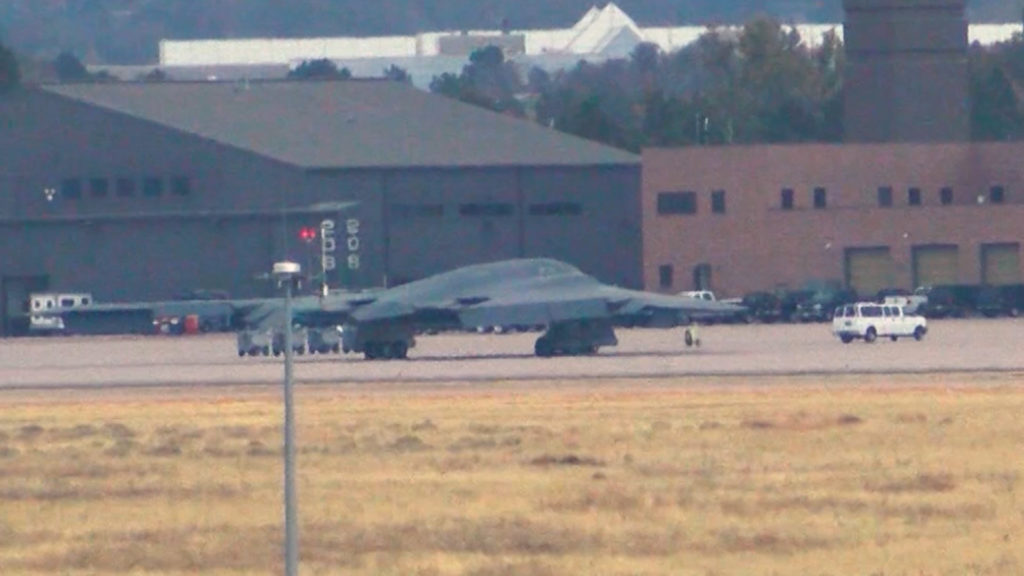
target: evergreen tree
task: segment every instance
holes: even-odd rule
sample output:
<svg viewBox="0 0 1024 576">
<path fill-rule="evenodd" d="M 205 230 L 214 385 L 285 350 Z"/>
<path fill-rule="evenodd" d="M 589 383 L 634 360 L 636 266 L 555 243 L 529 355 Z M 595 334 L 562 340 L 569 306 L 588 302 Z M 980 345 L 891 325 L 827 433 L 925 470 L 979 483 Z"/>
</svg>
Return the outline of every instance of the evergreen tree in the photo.
<svg viewBox="0 0 1024 576">
<path fill-rule="evenodd" d="M 0 93 L 4 93 L 12 90 L 20 85 L 21 79 L 20 68 L 16 56 L 12 51 L 2 44 L 0 44 Z"/>
</svg>

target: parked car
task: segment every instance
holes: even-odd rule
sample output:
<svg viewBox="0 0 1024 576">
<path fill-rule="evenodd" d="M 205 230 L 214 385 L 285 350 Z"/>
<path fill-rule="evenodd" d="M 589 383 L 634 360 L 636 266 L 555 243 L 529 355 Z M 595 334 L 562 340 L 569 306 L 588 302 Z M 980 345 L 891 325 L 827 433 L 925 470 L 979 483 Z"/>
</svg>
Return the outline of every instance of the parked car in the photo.
<svg viewBox="0 0 1024 576">
<path fill-rule="evenodd" d="M 901 288 L 888 288 L 879 291 L 876 296 L 876 302 L 883 304 L 896 305 L 901 306 L 906 313 L 917 314 L 923 312 L 924 308 L 928 301 L 927 295 L 915 293 Z"/>
<path fill-rule="evenodd" d="M 839 306 L 857 301 L 857 294 L 852 290 L 844 288 L 833 289 L 829 288 L 816 291 L 808 298 L 798 303 L 794 315 L 795 320 L 801 322 L 825 322 L 832 319 L 835 309 Z"/>
<path fill-rule="evenodd" d="M 773 323 L 782 319 L 782 303 L 779 297 L 770 292 L 760 291 L 745 294 L 741 301 L 741 305 L 747 309 L 747 317 L 752 321 L 767 323 Z"/>
<path fill-rule="evenodd" d="M 1018 317 L 1024 308 L 1024 284 L 1014 284 L 999 286 L 984 286 L 978 291 L 976 306 L 977 311 L 987 317 L 995 317 L 1004 315 L 1012 317 Z"/>
<path fill-rule="evenodd" d="M 780 301 L 780 312 L 782 321 L 793 322 L 797 321 L 797 309 L 800 304 L 810 299 L 817 290 L 813 288 L 804 288 L 800 289 L 778 289 L 776 293 Z"/>
<path fill-rule="evenodd" d="M 878 337 L 888 337 L 895 342 L 901 337 L 912 337 L 919 342 L 927 332 L 927 320 L 922 316 L 905 314 L 900 306 L 879 304 L 874 302 L 858 302 L 839 307 L 834 311 L 833 324 L 833 332 L 845 345 L 856 339 L 861 339 L 868 343 L 874 342 Z"/>
<path fill-rule="evenodd" d="M 930 318 L 944 318 L 948 317 L 961 318 L 966 317 L 976 310 L 978 295 L 981 287 L 977 285 L 959 284 L 941 284 L 943 285 L 925 286 L 915 289 L 915 294 L 927 296 L 927 303 L 920 306 L 920 312 Z"/>
</svg>

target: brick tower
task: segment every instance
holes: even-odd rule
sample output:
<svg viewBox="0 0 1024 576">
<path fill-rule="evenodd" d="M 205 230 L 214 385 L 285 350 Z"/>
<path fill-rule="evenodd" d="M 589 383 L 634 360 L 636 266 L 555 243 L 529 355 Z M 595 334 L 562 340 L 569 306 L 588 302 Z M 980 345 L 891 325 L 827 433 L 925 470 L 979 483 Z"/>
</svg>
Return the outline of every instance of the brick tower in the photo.
<svg viewBox="0 0 1024 576">
<path fill-rule="evenodd" d="M 936 142 L 967 141 L 969 137 L 969 111 L 967 53 L 967 25 L 965 17 L 965 0 L 843 0 L 845 14 L 844 37 L 847 60 L 845 78 L 845 141 L 850 142 Z"/>
</svg>

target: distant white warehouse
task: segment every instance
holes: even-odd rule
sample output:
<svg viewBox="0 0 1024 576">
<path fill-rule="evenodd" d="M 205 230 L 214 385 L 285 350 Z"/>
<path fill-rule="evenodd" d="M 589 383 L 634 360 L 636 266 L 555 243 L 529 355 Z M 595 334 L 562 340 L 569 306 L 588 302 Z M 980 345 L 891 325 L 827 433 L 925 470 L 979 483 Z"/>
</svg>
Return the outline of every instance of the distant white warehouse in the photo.
<svg viewBox="0 0 1024 576">
<path fill-rule="evenodd" d="M 434 76 L 447 72 L 458 73 L 473 50 L 489 45 L 500 46 L 508 58 L 524 66 L 553 70 L 574 65 L 581 60 L 595 62 L 627 56 L 640 43 L 651 42 L 667 52 L 675 51 L 693 42 L 710 29 L 704 26 L 660 27 L 639 27 L 630 16 L 612 2 L 601 8 L 592 7 L 572 28 L 541 30 L 479 30 L 427 32 L 411 36 L 162 40 L 159 46 L 159 66 L 168 69 L 223 67 L 227 68 L 252 67 L 281 70 L 308 60 L 329 59 L 358 76 L 379 76 L 385 68 L 393 65 L 408 70 L 416 85 L 425 86 Z M 969 41 L 987 44 L 1008 40 L 1022 29 L 1021 23 L 1011 24 L 974 24 L 969 27 Z M 843 24 L 794 24 L 786 26 L 796 29 L 805 43 L 817 46 L 825 33 L 832 31 L 842 38 Z M 738 26 L 718 29 L 736 31 Z"/>
</svg>

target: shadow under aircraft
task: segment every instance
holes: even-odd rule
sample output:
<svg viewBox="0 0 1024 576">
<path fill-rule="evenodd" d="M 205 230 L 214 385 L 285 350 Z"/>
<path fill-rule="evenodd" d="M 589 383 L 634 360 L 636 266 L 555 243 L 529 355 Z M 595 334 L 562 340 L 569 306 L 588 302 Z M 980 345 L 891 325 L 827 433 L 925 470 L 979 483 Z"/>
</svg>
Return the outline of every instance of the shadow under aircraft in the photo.
<svg viewBox="0 0 1024 576">
<path fill-rule="evenodd" d="M 503 330 L 539 328 L 544 331 L 535 341 L 534 352 L 539 357 L 595 354 L 600 347 L 617 345 L 614 327 L 671 328 L 706 319 L 733 317 L 742 312 L 742 307 L 690 298 L 632 290 L 604 284 L 571 265 L 548 258 L 510 260 L 466 266 L 392 288 L 352 293 L 332 292 L 325 296 L 301 296 L 293 299 L 292 323 L 311 329 L 341 326 L 344 351 L 363 353 L 367 359 L 405 359 L 417 335 L 447 331 L 492 328 Z M 233 329 L 248 331 L 280 331 L 285 324 L 283 299 L 267 299 L 95 304 L 57 311 L 70 332 L 99 332 L 104 325 L 117 325 L 112 319 L 130 317 L 143 326 L 148 318 L 159 316 L 227 316 Z"/>
</svg>

